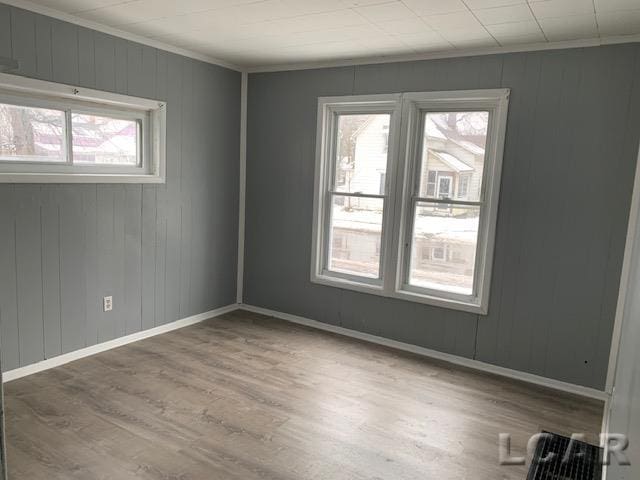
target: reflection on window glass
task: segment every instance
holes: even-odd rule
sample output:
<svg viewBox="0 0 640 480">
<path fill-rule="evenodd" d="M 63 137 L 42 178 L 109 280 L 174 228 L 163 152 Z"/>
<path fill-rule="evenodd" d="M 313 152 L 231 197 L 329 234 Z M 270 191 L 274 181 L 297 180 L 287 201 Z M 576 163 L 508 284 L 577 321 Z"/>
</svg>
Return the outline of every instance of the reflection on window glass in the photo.
<svg viewBox="0 0 640 480">
<path fill-rule="evenodd" d="M 345 114 L 338 117 L 337 128 L 337 140 L 335 164 L 335 179 L 336 189 L 341 192 L 373 194 L 380 194 L 380 174 L 386 174 L 388 150 L 388 143 L 390 114 Z"/>
<path fill-rule="evenodd" d="M 473 284 L 480 209 L 476 206 L 435 203 L 418 203 L 414 217 L 411 259 L 409 285 L 469 295 L 473 293 Z"/>
<path fill-rule="evenodd" d="M 64 111 L 0 104 L 0 161 L 41 162 L 65 162 L 64 146 L 64 128 L 65 120 Z"/>
<path fill-rule="evenodd" d="M 478 111 L 474 112 L 432 112 L 425 114 L 424 141 L 422 153 L 420 184 L 420 197 L 442 199 L 456 198 L 472 201 L 479 201 L 484 167 L 486 139 L 489 119 L 489 112 Z"/>
<path fill-rule="evenodd" d="M 383 212 L 383 200 L 376 198 L 366 198 L 346 196 L 333 196 L 330 231 L 331 236 L 329 258 L 329 270 L 348 274 L 373 278 L 379 278 L 381 236 Z"/>
<path fill-rule="evenodd" d="M 131 120 L 125 120 L 93 115 L 72 113 L 73 158 L 74 163 L 108 165 L 135 166 L 139 164 L 138 155 L 138 145 L 139 135 L 138 122 Z"/>
</svg>

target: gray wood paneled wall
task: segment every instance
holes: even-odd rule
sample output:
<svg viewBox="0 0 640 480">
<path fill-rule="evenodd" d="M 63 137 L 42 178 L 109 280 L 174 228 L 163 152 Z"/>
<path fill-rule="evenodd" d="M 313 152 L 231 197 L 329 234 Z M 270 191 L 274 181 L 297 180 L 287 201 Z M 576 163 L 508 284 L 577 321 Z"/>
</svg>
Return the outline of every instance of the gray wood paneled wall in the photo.
<svg viewBox="0 0 640 480">
<path fill-rule="evenodd" d="M 0 185 L 0 312 L 3 367 L 4 371 L 234 303 L 237 259 L 240 92 L 241 77 L 239 73 L 0 4 L 0 56 L 16 58 L 20 63 L 19 75 L 125 94 L 167 101 L 167 181 L 165 185 Z M 114 312 L 102 313 L 102 297 L 114 295 Z"/>
<path fill-rule="evenodd" d="M 598 389 L 604 388 L 640 130 L 640 45 L 627 45 L 287 72 L 252 74 L 249 79 L 249 103 L 245 281 L 245 302 L 453 354 Z M 317 96 L 510 87 L 512 88 L 507 134 L 489 315 L 482 316 L 312 284 L 309 280 Z"/>
</svg>

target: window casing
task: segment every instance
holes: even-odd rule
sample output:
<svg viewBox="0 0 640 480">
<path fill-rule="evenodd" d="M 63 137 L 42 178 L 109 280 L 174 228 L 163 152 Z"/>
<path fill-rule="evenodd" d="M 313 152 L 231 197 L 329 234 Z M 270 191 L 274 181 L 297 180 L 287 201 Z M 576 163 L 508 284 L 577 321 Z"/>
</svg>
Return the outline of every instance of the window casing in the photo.
<svg viewBox="0 0 640 480">
<path fill-rule="evenodd" d="M 311 278 L 313 282 L 375 294 L 484 314 L 487 310 L 509 90 L 493 90 L 438 92 L 319 98 Z M 350 122 L 341 120 L 344 115 L 388 115 L 389 142 L 385 160 L 386 170 L 380 172 L 380 149 L 362 147 L 374 133 L 380 138 L 377 122 L 342 128 Z M 353 158 L 338 153 L 346 135 L 357 136 L 350 151 Z M 339 166 L 350 164 L 350 180 L 357 188 L 339 185 L 337 180 L 345 176 Z M 370 193 L 365 180 L 376 166 L 376 191 Z M 332 250 L 336 236 L 343 237 L 339 253 Z M 380 175 L 385 175 L 385 188 L 383 192 L 378 184 Z M 434 124 L 443 130 L 432 134 Z"/>
<path fill-rule="evenodd" d="M 0 183 L 163 183 L 165 175 L 166 104 L 162 102 L 74 87 L 4 74 L 0 74 Z"/>
<path fill-rule="evenodd" d="M 397 135 L 400 122 L 400 96 L 361 96 L 355 101 L 324 103 L 319 112 L 319 127 L 323 134 L 317 146 L 318 155 L 324 160 L 316 164 L 316 197 L 322 197 L 322 204 L 315 210 L 314 233 L 314 277 L 340 285 L 361 286 L 381 292 L 383 287 L 384 260 L 392 247 L 391 236 L 386 233 L 394 228 L 391 222 L 395 199 L 390 193 L 389 178 L 394 178 L 395 165 L 392 161 L 398 146 Z M 343 154 L 350 148 L 343 143 L 367 123 L 389 124 L 388 149 L 380 148 L 388 141 L 378 132 L 372 132 L 371 141 L 366 143 L 367 151 L 377 159 L 377 179 L 375 185 L 368 189 L 348 181 L 340 183 L 341 178 L 352 178 L 355 167 L 350 159 L 357 153 Z M 367 219 L 361 219 L 373 238 L 365 250 L 351 249 L 352 253 L 359 258 L 345 258 L 345 249 L 334 249 L 336 245 L 358 245 L 358 232 L 347 228 L 338 233 L 336 226 L 343 220 L 340 216 L 349 215 L 355 205 L 370 204 L 379 218 L 366 225 Z M 379 182 L 381 172 L 385 174 L 385 185 L 382 193 Z"/>
</svg>

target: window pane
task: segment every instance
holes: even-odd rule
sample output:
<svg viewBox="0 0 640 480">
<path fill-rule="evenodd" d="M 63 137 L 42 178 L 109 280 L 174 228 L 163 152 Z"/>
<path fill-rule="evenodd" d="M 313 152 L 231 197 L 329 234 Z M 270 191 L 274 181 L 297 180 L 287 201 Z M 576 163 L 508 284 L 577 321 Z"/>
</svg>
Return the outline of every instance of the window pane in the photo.
<svg viewBox="0 0 640 480">
<path fill-rule="evenodd" d="M 430 112 L 425 114 L 424 141 L 421 163 L 420 190 L 420 197 L 444 199 L 449 198 L 471 201 L 479 201 L 484 167 L 486 141 L 489 117 L 488 112 L 476 111 L 478 112 Z"/>
<path fill-rule="evenodd" d="M 332 213 L 330 235 L 329 270 L 354 275 L 375 278 L 379 278 L 383 208 L 383 199 L 377 199 L 343 196 L 334 196 L 332 204 Z"/>
<path fill-rule="evenodd" d="M 479 207 L 444 204 L 419 203 L 416 207 L 416 213 L 414 219 L 409 284 L 414 286 L 463 294 L 472 294 L 479 221 Z"/>
<path fill-rule="evenodd" d="M 335 186 L 337 191 L 353 193 L 384 194 L 384 184 L 381 188 L 381 178 L 386 175 L 388 142 L 390 118 L 390 114 L 350 114 L 338 116 L 335 179 Z"/>
<path fill-rule="evenodd" d="M 130 120 L 123 120 L 100 116 L 72 113 L 73 157 L 74 163 L 109 165 L 120 165 L 135 166 L 139 164 L 138 157 L 138 138 L 139 134 L 138 122 Z"/>
<path fill-rule="evenodd" d="M 48 162 L 65 162 L 64 147 L 64 127 L 65 121 L 64 112 L 56 110 L 0 104 L 0 160 L 7 161 Z"/>
</svg>

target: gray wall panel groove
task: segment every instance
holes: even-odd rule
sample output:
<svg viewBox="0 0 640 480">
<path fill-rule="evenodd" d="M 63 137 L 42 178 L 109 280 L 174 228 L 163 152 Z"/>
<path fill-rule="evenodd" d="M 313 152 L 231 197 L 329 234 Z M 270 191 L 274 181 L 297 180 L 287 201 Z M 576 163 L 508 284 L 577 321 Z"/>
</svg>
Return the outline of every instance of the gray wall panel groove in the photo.
<svg viewBox="0 0 640 480">
<path fill-rule="evenodd" d="M 20 60 L 20 75 L 142 97 L 167 100 L 167 183 L 163 185 L 0 185 L 0 333 L 5 371 L 236 302 L 235 291 L 237 248 L 240 74 L 26 11 L 0 4 L 0 55 Z M 102 296 L 114 295 L 114 312 L 102 312 Z"/>
</svg>

